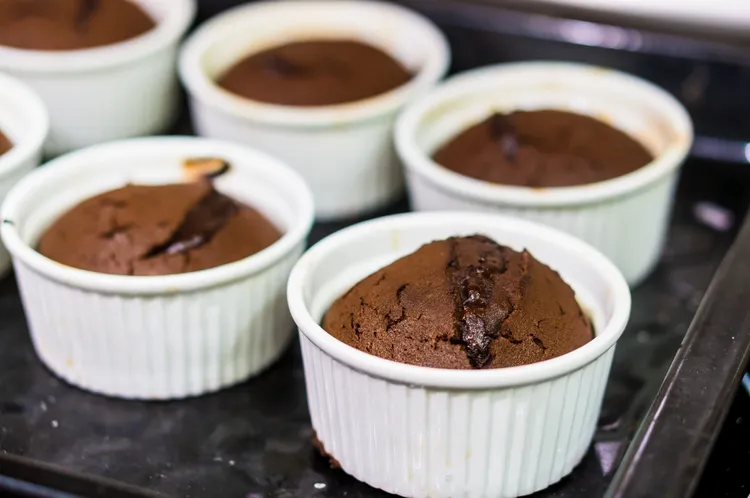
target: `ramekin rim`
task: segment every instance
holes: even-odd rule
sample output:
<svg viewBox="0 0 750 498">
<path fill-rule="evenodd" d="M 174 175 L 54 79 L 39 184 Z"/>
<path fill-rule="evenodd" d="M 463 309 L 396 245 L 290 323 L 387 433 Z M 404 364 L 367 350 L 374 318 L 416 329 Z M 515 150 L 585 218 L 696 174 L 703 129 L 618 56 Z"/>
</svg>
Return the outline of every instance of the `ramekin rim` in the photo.
<svg viewBox="0 0 750 498">
<path fill-rule="evenodd" d="M 9 193 L 0 210 L 2 240 L 13 257 L 18 259 L 38 273 L 72 287 L 105 293 L 127 295 L 152 295 L 185 293 L 218 286 L 247 277 L 270 268 L 286 257 L 304 243 L 313 225 L 314 213 L 312 194 L 300 175 L 279 160 L 265 153 L 249 147 L 225 141 L 187 136 L 156 136 L 122 140 L 92 146 L 61 156 L 23 178 Z M 30 191 L 53 180 L 59 175 L 68 174 L 75 170 L 80 161 L 101 153 L 127 149 L 141 144 L 156 147 L 162 144 L 177 144 L 190 142 L 204 144 L 220 149 L 230 149 L 239 154 L 250 154 L 259 163 L 270 167 L 264 168 L 282 188 L 291 190 L 299 205 L 293 222 L 278 241 L 259 252 L 235 262 L 200 271 L 164 276 L 126 276 L 106 274 L 83 270 L 60 264 L 42 255 L 21 238 L 15 223 L 16 207 Z"/>
<path fill-rule="evenodd" d="M 301 333 L 326 354 L 354 369 L 376 377 L 404 384 L 446 389 L 491 389 L 530 384 L 569 374 L 595 361 L 613 347 L 624 331 L 630 315 L 631 301 L 629 288 L 620 271 L 600 252 L 588 244 L 558 230 L 535 223 L 499 214 L 455 212 L 406 213 L 369 220 L 346 228 L 327 237 L 310 248 L 295 265 L 288 280 L 287 297 L 290 311 Z M 473 221 L 522 227 L 586 255 L 585 260 L 605 276 L 613 290 L 614 310 L 607 324 L 592 341 L 569 353 L 543 362 L 501 369 L 467 370 L 440 369 L 405 364 L 381 358 L 361 351 L 338 340 L 324 330 L 312 316 L 305 301 L 304 283 L 310 272 L 332 247 L 353 239 L 380 225 L 395 225 L 405 227 L 429 223 L 440 224 L 465 221 L 468 215 Z"/>
<path fill-rule="evenodd" d="M 418 99 L 399 116 L 395 128 L 395 146 L 407 170 L 417 174 L 445 192 L 488 205 L 511 205 L 549 207 L 589 204 L 626 195 L 647 186 L 678 169 L 689 152 L 693 137 L 692 123 L 686 110 L 674 97 L 659 87 L 636 76 L 619 71 L 594 65 L 578 63 L 550 61 L 527 61 L 497 64 L 461 73 L 447 80 L 428 94 Z M 424 115 L 447 100 L 465 96 L 478 80 L 491 77 L 501 78 L 505 74 L 528 70 L 563 71 L 585 71 L 590 74 L 596 71 L 616 79 L 621 83 L 649 92 L 661 101 L 661 105 L 670 110 L 676 128 L 682 137 L 671 144 L 650 163 L 630 173 L 604 181 L 577 186 L 537 188 L 496 184 L 465 176 L 441 166 L 420 150 L 414 139 L 419 122 Z"/>
<path fill-rule="evenodd" d="M 30 158 L 40 152 L 49 132 L 50 122 L 49 116 L 46 108 L 39 96 L 27 85 L 18 79 L 4 73 L 0 72 L 0 86 L 7 88 L 18 96 L 18 100 L 22 102 L 27 114 L 33 123 L 27 136 L 14 145 L 11 149 L 0 157 L 0 181 L 12 174 Z"/>
<path fill-rule="evenodd" d="M 113 44 L 79 50 L 59 51 L 49 51 L 22 49 L 0 45 L 0 70 L 8 70 L 34 74 L 74 73 L 106 70 L 110 67 L 129 63 L 147 56 L 178 40 L 186 33 L 195 16 L 197 9 L 197 0 L 171 0 L 166 3 L 170 10 L 164 20 L 158 23 L 154 29 L 137 37 Z"/>
<path fill-rule="evenodd" d="M 238 17 L 242 15 L 249 17 L 254 13 L 266 10 L 283 9 L 290 4 L 337 4 L 331 0 L 282 0 L 274 2 L 262 2 L 240 5 L 227 10 L 202 24 L 188 38 L 183 45 L 179 58 L 178 69 L 181 81 L 192 97 L 237 119 L 274 125 L 307 128 L 329 127 L 344 122 L 356 122 L 367 121 L 383 114 L 395 111 L 416 95 L 433 85 L 446 75 L 451 61 L 450 47 L 444 34 L 432 21 L 417 12 L 397 4 L 374 1 L 346 0 L 346 5 L 369 10 L 376 5 L 409 19 L 431 33 L 435 42 L 433 56 L 408 83 L 388 92 L 359 101 L 330 106 L 304 107 L 283 106 L 255 101 L 237 96 L 221 88 L 207 76 L 200 66 L 199 59 L 210 44 L 220 37 L 228 18 L 237 17 L 237 24 L 243 20 Z"/>
</svg>

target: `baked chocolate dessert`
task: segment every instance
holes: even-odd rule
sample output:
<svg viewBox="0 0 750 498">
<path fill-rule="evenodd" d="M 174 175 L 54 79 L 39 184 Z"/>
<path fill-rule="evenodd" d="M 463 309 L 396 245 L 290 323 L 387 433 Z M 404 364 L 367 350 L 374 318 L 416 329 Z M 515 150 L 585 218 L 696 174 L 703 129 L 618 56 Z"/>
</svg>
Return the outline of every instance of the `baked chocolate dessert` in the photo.
<svg viewBox="0 0 750 498">
<path fill-rule="evenodd" d="M 233 66 L 218 81 L 219 86 L 239 96 L 266 103 L 290 106 L 327 106 L 357 101 L 383 94 L 407 83 L 414 76 L 397 61 L 375 47 L 355 41 L 343 40 L 311 40 L 282 45 L 250 55 Z"/>
<path fill-rule="evenodd" d="M 38 247 L 40 253 L 60 263 L 80 269 L 103 273 L 140 276 L 177 274 L 208 269 L 243 259 L 269 246 L 279 239 L 281 234 L 275 226 L 256 210 L 216 191 L 208 179 L 188 183 L 156 186 L 130 185 L 95 196 L 78 204 L 52 224 L 41 237 Z"/>
<path fill-rule="evenodd" d="M 13 144 L 7 136 L 5 136 L 0 130 L 0 155 L 2 155 L 9 151 L 13 146 Z"/>
<path fill-rule="evenodd" d="M 517 111 L 507 115 L 497 114 L 464 131 L 437 150 L 432 158 L 439 164 L 460 174 L 493 183 L 532 187 L 558 187 L 588 184 L 621 176 L 643 167 L 653 160 L 653 156 L 638 142 L 623 132 L 591 117 L 557 110 L 539 110 L 535 111 Z"/>
<path fill-rule="evenodd" d="M 517 252 L 480 235 L 431 242 L 364 279 L 333 303 L 323 319 L 323 328 L 342 342 L 368 353 L 397 362 L 428 367 L 458 369 L 502 368 L 534 363 L 563 355 L 589 342 L 593 337 L 592 326 L 578 304 L 573 291 L 556 272 L 538 261 L 527 251 Z"/>
<path fill-rule="evenodd" d="M 22 49 L 59 51 L 83 49 L 113 44 L 137 37 L 153 29 L 156 25 L 154 21 L 138 4 L 131 0 L 0 0 L 0 44 Z"/>
</svg>

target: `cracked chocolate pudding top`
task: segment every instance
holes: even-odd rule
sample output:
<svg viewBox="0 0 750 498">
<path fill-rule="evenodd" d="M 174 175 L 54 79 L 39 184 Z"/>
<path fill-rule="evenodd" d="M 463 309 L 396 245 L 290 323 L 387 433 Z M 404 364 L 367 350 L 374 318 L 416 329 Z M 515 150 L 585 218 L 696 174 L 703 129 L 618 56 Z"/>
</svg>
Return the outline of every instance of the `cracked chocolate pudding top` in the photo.
<svg viewBox="0 0 750 498">
<path fill-rule="evenodd" d="M 219 86 L 242 97 L 266 103 L 290 106 L 324 106 L 352 102 L 383 94 L 407 83 L 414 76 L 397 61 L 375 47 L 354 41 L 342 40 L 312 40 L 287 44 L 250 55 L 229 69 L 218 81 Z"/>
<path fill-rule="evenodd" d="M 574 293 L 558 274 L 525 251 L 517 252 L 480 235 L 432 242 L 364 279 L 334 303 L 324 317 L 323 328 L 336 338 L 362 351 L 397 362 L 429 367 L 456 369 L 500 368 L 534 363 L 565 354 L 589 342 L 593 337 L 592 326 L 576 301 Z"/>
<path fill-rule="evenodd" d="M 118 43 L 141 35 L 155 28 L 154 20 L 132 0 L 0 0 L 0 44 L 17 48 L 35 50 L 73 50 L 89 48 Z"/>
<path fill-rule="evenodd" d="M 654 158 L 641 144 L 623 132 L 591 117 L 562 111 L 550 110 L 518 111 L 507 115 L 497 114 L 467 129 L 438 149 L 432 158 L 439 164 L 460 174 L 493 183 L 533 187 L 559 187 L 588 184 L 621 176 L 649 164 Z"/>
<path fill-rule="evenodd" d="M 43 234 L 38 247 L 40 253 L 60 263 L 77 268 L 103 273 L 126 275 L 165 275 L 203 270 L 240 260 L 267 247 L 279 239 L 281 235 L 278 229 L 256 210 L 217 192 L 208 180 L 190 183 L 154 186 L 130 185 L 98 195 L 82 202 L 63 215 Z"/>
<path fill-rule="evenodd" d="M 2 155 L 9 151 L 13 146 L 13 144 L 8 137 L 6 137 L 0 130 L 0 155 Z"/>
</svg>

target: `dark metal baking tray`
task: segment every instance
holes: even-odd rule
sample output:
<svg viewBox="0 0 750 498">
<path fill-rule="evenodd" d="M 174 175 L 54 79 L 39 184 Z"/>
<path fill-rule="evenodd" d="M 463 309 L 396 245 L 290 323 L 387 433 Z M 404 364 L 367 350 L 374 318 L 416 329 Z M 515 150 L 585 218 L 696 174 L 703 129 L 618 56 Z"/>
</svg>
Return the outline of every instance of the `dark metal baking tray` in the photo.
<svg viewBox="0 0 750 498">
<path fill-rule="evenodd" d="M 386 495 L 332 469 L 312 449 L 299 346 L 295 343 L 278 363 L 256 379 L 219 393 L 183 401 L 150 403 L 124 401 L 94 396 L 64 384 L 40 364 L 32 349 L 13 276 L 0 280 L 0 490 L 20 496 L 108 496 L 119 497 L 152 496 L 157 493 L 183 497 L 305 498 L 320 497 L 374 498 Z M 580 465 L 567 479 L 534 497 L 574 498 L 600 498 L 612 481 L 613 474 L 655 396 L 714 273 L 734 239 L 736 221 L 743 217 L 750 203 L 750 187 L 741 174 L 727 164 L 690 159 L 683 174 L 665 253 L 655 273 L 634 291 L 632 320 L 618 347 L 594 444 Z M 461 20 L 459 14 L 470 10 L 462 9 L 432 15 L 447 32 L 454 47 L 456 70 L 499 60 L 531 57 L 511 50 L 506 54 L 493 24 Z M 315 226 L 311 243 L 357 220 Z M 433 9 L 456 7 L 456 2 L 430 1 Z M 405 201 L 373 216 L 408 209 Z M 184 120 L 177 133 L 190 132 Z"/>
<path fill-rule="evenodd" d="M 750 245 L 750 218 L 748 218 L 724 260 L 717 271 L 653 404 L 641 425 L 608 494 L 612 498 L 680 498 L 693 495 L 699 483 L 702 472 L 743 377 L 750 357 Z"/>
<path fill-rule="evenodd" d="M 82 476 L 102 477 L 126 483 L 142 491 L 160 492 L 175 496 L 268 498 L 273 497 L 329 497 L 372 498 L 385 495 L 353 480 L 341 472 L 329 469 L 325 460 L 317 456 L 309 442 L 312 435 L 305 398 L 300 353 L 295 343 L 277 365 L 256 379 L 216 394 L 182 401 L 153 403 L 122 401 L 92 395 L 69 386 L 51 375 L 39 362 L 33 352 L 13 279 L 8 277 L 0 283 L 0 366 L 0 474 L 83 496 L 116 496 L 94 493 L 104 485 L 100 482 L 84 483 Z M 537 495 L 541 497 L 599 498 L 604 493 L 621 456 L 650 403 L 705 291 L 714 271 L 733 239 L 733 231 L 718 231 L 695 217 L 696 203 L 717 203 L 739 217 L 747 207 L 747 191 L 727 177 L 705 177 L 705 165 L 692 163 L 684 172 L 666 252 L 655 273 L 635 291 L 632 321 L 619 344 L 595 443 L 580 466 L 561 483 Z M 312 242 L 340 228 L 345 223 L 315 226 Z M 41 463 L 55 465 L 61 474 L 43 474 L 35 467 Z M 392 212 L 406 209 L 405 203 L 392 208 Z"/>
</svg>

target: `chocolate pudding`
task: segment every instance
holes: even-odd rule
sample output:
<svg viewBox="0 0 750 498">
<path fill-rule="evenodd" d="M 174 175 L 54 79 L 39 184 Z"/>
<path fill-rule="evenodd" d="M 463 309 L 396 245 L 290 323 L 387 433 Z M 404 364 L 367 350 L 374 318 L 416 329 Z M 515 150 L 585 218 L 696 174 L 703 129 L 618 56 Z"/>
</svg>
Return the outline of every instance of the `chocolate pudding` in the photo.
<svg viewBox="0 0 750 498">
<path fill-rule="evenodd" d="M 156 25 L 153 19 L 134 2 L 127 0 L 0 0 L 0 44 L 22 49 L 55 51 L 84 49 L 113 44 L 137 37 L 153 29 Z"/>
<path fill-rule="evenodd" d="M 9 151 L 13 146 L 13 144 L 8 137 L 6 137 L 0 130 L 0 155 L 2 155 Z"/>
<path fill-rule="evenodd" d="M 437 150 L 432 159 L 439 164 L 460 174 L 492 183 L 532 187 L 558 187 L 588 184 L 618 177 L 639 169 L 652 161 L 653 157 L 641 144 L 623 132 L 591 117 L 557 110 L 539 110 L 535 111 L 517 111 L 507 115 L 496 114 L 464 131 Z"/>
<path fill-rule="evenodd" d="M 456 369 L 502 368 L 534 363 L 563 355 L 589 342 L 593 337 L 592 326 L 578 304 L 573 291 L 556 272 L 538 261 L 527 251 L 517 252 L 480 235 L 432 242 L 364 279 L 332 304 L 323 321 L 323 328 L 342 342 L 368 353 L 397 362 L 428 367 Z"/>
<path fill-rule="evenodd" d="M 239 96 L 266 103 L 290 106 L 327 106 L 357 101 L 382 94 L 404 85 L 414 76 L 397 61 L 375 47 L 354 41 L 342 40 L 312 40 L 287 44 L 250 55 L 229 69 L 218 81 L 219 86 Z"/>
<path fill-rule="evenodd" d="M 130 185 L 95 196 L 78 204 L 52 224 L 42 236 L 38 248 L 40 253 L 60 263 L 76 268 L 102 273 L 143 276 L 176 274 L 204 270 L 240 260 L 268 247 L 281 237 L 279 230 L 259 212 L 216 191 L 208 179 L 190 183 L 154 186 Z"/>
</svg>

